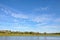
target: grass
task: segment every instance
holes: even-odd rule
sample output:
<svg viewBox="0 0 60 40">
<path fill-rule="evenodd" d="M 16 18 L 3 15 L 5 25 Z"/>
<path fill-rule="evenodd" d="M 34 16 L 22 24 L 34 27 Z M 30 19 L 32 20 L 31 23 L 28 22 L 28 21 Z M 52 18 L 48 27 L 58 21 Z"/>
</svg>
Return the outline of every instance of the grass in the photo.
<svg viewBox="0 0 60 40">
<path fill-rule="evenodd" d="M 14 33 L 16 34 L 12 33 L 0 33 L 0 36 L 60 36 L 60 34 L 45 34 L 47 35 L 43 34 L 22 34 Z"/>
</svg>

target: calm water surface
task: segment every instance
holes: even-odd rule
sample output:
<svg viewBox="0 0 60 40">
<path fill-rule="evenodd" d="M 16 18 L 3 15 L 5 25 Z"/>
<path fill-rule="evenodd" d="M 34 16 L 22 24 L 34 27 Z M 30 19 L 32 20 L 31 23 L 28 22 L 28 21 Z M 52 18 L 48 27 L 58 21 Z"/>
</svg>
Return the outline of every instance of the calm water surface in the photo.
<svg viewBox="0 0 60 40">
<path fill-rule="evenodd" d="M 60 36 L 38 36 L 40 37 L 36 36 L 0 36 L 0 40 L 60 40 Z"/>
</svg>

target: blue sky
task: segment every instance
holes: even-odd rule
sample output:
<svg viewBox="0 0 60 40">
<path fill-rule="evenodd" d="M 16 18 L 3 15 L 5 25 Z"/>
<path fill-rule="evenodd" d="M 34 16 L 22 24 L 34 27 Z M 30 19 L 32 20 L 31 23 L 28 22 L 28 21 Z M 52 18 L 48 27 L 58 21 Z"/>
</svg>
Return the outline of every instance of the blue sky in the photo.
<svg viewBox="0 0 60 40">
<path fill-rule="evenodd" d="M 47 33 L 56 32 L 60 32 L 60 0 L 0 0 L 0 30 L 6 30 L 19 31 L 23 31 L 23 32 L 27 31 L 31 32 L 29 31 L 38 32 L 42 32 L 40 33 L 45 32 L 49 32 Z"/>
</svg>

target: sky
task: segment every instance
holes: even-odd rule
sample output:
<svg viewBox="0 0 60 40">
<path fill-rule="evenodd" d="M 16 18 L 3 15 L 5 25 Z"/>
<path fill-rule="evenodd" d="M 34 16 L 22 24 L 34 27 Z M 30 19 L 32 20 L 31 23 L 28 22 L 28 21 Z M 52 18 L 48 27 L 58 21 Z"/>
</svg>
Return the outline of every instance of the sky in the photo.
<svg viewBox="0 0 60 40">
<path fill-rule="evenodd" d="M 0 0 L 0 30 L 5 30 L 18 31 L 25 32 L 26 31 L 30 32 L 30 31 L 34 32 L 38 32 L 43 33 L 44 32 L 51 33 L 60 32 L 60 0 Z"/>
</svg>

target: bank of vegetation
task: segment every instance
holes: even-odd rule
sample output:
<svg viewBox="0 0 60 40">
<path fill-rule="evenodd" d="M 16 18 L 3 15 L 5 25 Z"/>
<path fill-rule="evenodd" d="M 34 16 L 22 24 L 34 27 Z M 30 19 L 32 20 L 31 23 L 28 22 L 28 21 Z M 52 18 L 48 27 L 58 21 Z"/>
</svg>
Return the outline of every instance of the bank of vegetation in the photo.
<svg viewBox="0 0 60 40">
<path fill-rule="evenodd" d="M 33 32 L 25 32 L 13 31 L 3 30 L 1 31 L 0 32 L 0 36 L 60 36 L 60 33 L 46 33 L 45 31 L 45 33 Z"/>
</svg>

